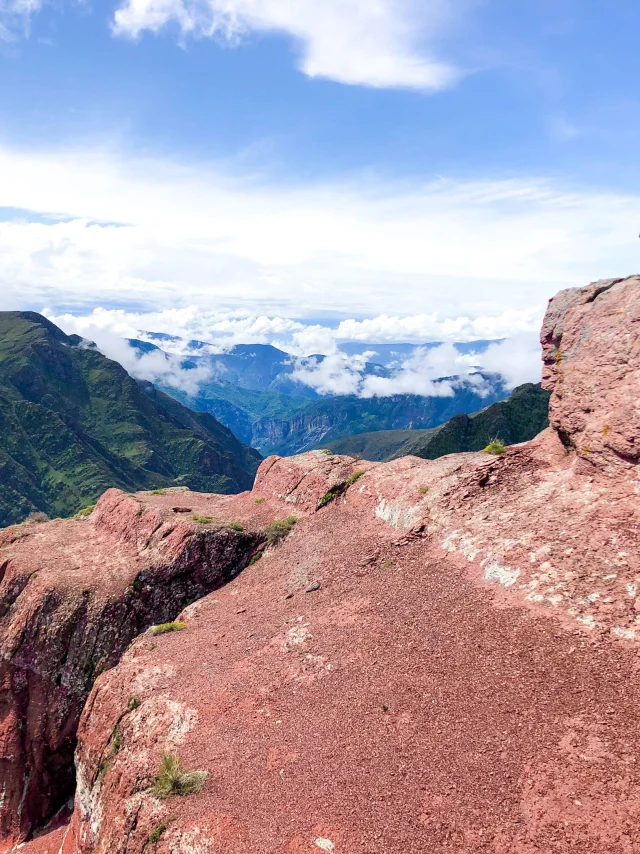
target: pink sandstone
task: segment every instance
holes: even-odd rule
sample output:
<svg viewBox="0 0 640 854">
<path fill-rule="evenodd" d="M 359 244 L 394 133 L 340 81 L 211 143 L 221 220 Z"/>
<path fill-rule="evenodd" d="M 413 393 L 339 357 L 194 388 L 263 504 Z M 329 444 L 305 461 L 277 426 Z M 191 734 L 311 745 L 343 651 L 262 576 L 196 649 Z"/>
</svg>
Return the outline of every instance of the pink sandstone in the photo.
<svg viewBox="0 0 640 854">
<path fill-rule="evenodd" d="M 498 457 L 470 453 L 429 461 L 408 458 L 381 465 L 315 453 L 263 462 L 253 492 L 229 498 L 180 493 L 179 503 L 218 520 L 240 522 L 254 538 L 244 555 L 259 548 L 265 524 L 293 513 L 300 519 L 288 537 L 219 589 L 182 610 L 185 630 L 156 637 L 144 631 L 124 654 L 118 643 L 91 691 L 79 723 L 75 809 L 60 854 L 310 854 L 327 851 L 337 854 L 637 854 L 640 813 L 638 641 L 640 637 L 640 586 L 637 452 L 638 435 L 640 277 L 560 293 L 550 304 L 542 330 L 545 387 L 551 389 L 550 430 Z M 172 510 L 179 498 L 146 494 L 130 497 L 111 491 L 87 522 L 55 523 L 7 531 L 3 549 L 13 550 L 2 591 L 12 584 L 15 605 L 2 622 L 5 638 L 32 631 L 31 655 L 41 662 L 47 649 L 41 602 L 54 595 L 59 613 L 75 613 L 79 590 L 91 581 L 93 596 L 120 598 L 158 550 L 148 585 L 153 587 L 194 540 L 193 525 Z M 65 721 L 56 717 L 44 669 L 30 668 L 29 690 L 38 710 L 24 709 L 9 681 L 4 682 L 8 745 L 19 739 L 22 721 L 57 744 Z M 151 790 L 164 750 L 179 756 L 184 769 L 208 773 L 202 792 L 160 801 Z M 7 846 L 30 826 L 5 823 Z M 46 836 L 20 849 L 41 854 Z M 38 564 L 37 588 L 21 582 Z M 189 572 L 198 573 L 202 556 L 188 561 Z M 6 779 L 20 782 L 21 762 Z M 325 508 L 319 505 L 330 490 L 337 496 Z M 162 526 L 175 527 L 163 547 Z M 97 624 L 111 612 L 97 609 Z"/>
</svg>

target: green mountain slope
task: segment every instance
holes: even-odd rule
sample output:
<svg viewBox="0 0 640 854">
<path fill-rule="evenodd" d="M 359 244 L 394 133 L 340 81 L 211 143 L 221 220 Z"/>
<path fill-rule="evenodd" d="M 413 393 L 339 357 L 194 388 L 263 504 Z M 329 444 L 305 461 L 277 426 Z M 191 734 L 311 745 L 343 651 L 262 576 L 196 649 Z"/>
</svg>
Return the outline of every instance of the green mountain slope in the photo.
<svg viewBox="0 0 640 854">
<path fill-rule="evenodd" d="M 30 312 L 0 312 L 0 526 L 17 522 L 36 509 L 51 515 L 67 515 L 94 501 L 106 489 L 113 486 L 132 490 L 184 485 L 200 491 L 234 492 L 250 487 L 261 455 L 246 446 L 209 414 L 192 412 L 148 383 L 137 383 L 123 368 L 74 336 L 68 336 L 40 315 Z"/>
<path fill-rule="evenodd" d="M 474 412 L 484 400 L 472 386 L 461 385 L 451 397 L 425 397 L 416 395 L 402 394 L 386 397 L 360 398 L 353 396 L 332 397 L 308 402 L 303 408 L 284 419 L 269 417 L 260 418 L 252 424 L 252 444 L 264 453 L 293 454 L 319 447 L 332 447 L 332 443 L 342 437 L 382 430 L 388 431 L 429 428 L 443 423 L 459 412 Z M 504 398 L 504 388 L 497 382 L 489 394 L 490 402 Z"/>
<path fill-rule="evenodd" d="M 492 439 L 497 438 L 507 445 L 530 440 L 548 425 L 548 408 L 549 394 L 536 384 L 526 384 L 515 389 L 507 400 L 494 403 L 482 410 L 470 415 L 458 414 L 441 426 L 424 430 L 397 430 L 368 433 L 350 436 L 320 445 L 336 453 L 359 456 L 369 460 L 386 460 L 409 455 L 432 459 L 452 453 L 482 450 Z"/>
<path fill-rule="evenodd" d="M 208 412 L 232 430 L 234 434 L 244 442 L 258 448 L 263 453 L 278 453 L 277 449 L 267 446 L 263 448 L 259 446 L 259 437 L 254 434 L 254 425 L 261 420 L 288 420 L 306 408 L 310 403 L 309 399 L 293 397 L 273 391 L 260 392 L 238 386 L 226 381 L 208 381 L 200 385 L 197 395 L 189 396 L 183 391 L 167 385 L 161 386 L 165 392 L 197 412 Z"/>
</svg>

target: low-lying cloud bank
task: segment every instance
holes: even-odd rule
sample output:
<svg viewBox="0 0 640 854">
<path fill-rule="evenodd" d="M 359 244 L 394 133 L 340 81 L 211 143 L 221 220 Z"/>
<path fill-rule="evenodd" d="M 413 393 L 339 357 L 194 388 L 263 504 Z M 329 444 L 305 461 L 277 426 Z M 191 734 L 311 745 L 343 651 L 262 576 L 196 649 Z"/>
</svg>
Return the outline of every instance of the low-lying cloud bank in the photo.
<svg viewBox="0 0 640 854">
<path fill-rule="evenodd" d="M 454 396 L 455 390 L 466 385 L 482 396 L 489 394 L 496 384 L 483 376 L 480 371 L 500 376 L 504 388 L 510 390 L 524 382 L 538 382 L 540 378 L 540 359 L 538 337 L 530 333 L 523 333 L 515 337 L 462 353 L 450 342 L 434 347 L 418 347 L 395 367 L 390 376 L 383 376 L 367 373 L 365 366 L 366 361 L 375 362 L 375 345 L 362 356 L 349 357 L 338 350 L 322 360 L 316 359 L 301 360 L 292 377 L 322 394 L 354 394 L 360 397 L 385 397 L 401 394 L 408 394 L 432 397 Z"/>
<path fill-rule="evenodd" d="M 450 396 L 463 384 L 471 385 L 477 393 L 489 392 L 491 384 L 479 374 L 479 370 L 500 376 L 506 390 L 526 382 L 538 382 L 540 378 L 540 350 L 537 332 L 520 331 L 505 340 L 466 346 L 463 352 L 450 341 L 424 347 L 430 330 L 435 328 L 443 334 L 455 335 L 474 327 L 462 324 L 440 323 L 427 316 L 392 318 L 384 316 L 367 321 L 346 320 L 334 327 L 306 324 L 279 317 L 242 318 L 187 309 L 144 314 L 113 310 L 96 309 L 88 316 L 48 314 L 49 318 L 68 333 L 75 333 L 94 342 L 104 354 L 122 364 L 131 375 L 180 390 L 194 397 L 203 384 L 212 379 L 213 372 L 205 357 L 230 351 L 237 344 L 272 344 L 290 354 L 293 366 L 292 379 L 324 395 L 356 395 L 362 397 L 385 397 L 401 394 L 441 397 Z M 388 344 L 383 333 L 386 328 L 390 337 L 401 328 L 419 340 L 415 347 L 399 349 L 397 359 L 384 371 L 373 372 L 369 365 L 378 363 L 376 345 Z M 339 348 L 347 335 L 368 345 L 361 353 L 349 355 Z M 129 338 L 141 338 L 157 345 L 160 349 L 145 353 L 127 343 Z M 162 332 L 175 340 L 159 340 L 148 332 Z M 207 347 L 193 346 L 193 340 L 206 342 Z M 185 357 L 190 357 L 193 367 L 185 367 Z M 523 317 L 522 326 L 533 325 Z M 368 336 L 380 336 L 377 342 Z"/>
<path fill-rule="evenodd" d="M 316 323 L 308 323 L 282 316 L 252 315 L 246 311 L 208 311 L 192 306 L 147 312 L 134 312 L 121 309 L 94 308 L 89 314 L 59 313 L 44 308 L 45 315 L 64 330 L 94 340 L 103 333 L 122 338 L 144 338 L 145 331 L 174 336 L 180 341 L 153 341 L 167 351 L 183 355 L 189 351 L 185 343 L 194 340 L 208 342 L 211 352 L 224 352 L 239 344 L 269 344 L 300 357 L 316 354 L 331 355 L 342 342 L 353 341 L 369 345 L 375 362 L 375 343 L 408 342 L 418 345 L 433 342 L 451 343 L 510 338 L 518 340 L 521 335 L 537 337 L 544 310 L 543 305 L 520 311 L 511 309 L 494 315 L 443 317 L 437 313 L 402 316 L 381 315 L 363 320 L 345 319 L 333 326 Z"/>
<path fill-rule="evenodd" d="M 92 335 L 87 336 L 73 328 L 74 324 L 68 322 L 65 331 L 83 335 L 86 341 L 95 344 L 104 355 L 122 365 L 129 374 L 138 380 L 145 380 L 181 391 L 190 396 L 196 396 L 203 383 L 211 378 L 212 372 L 210 366 L 203 364 L 186 368 L 182 357 L 159 349 L 144 353 L 129 344 L 127 340 L 102 329 L 92 329 Z"/>
</svg>

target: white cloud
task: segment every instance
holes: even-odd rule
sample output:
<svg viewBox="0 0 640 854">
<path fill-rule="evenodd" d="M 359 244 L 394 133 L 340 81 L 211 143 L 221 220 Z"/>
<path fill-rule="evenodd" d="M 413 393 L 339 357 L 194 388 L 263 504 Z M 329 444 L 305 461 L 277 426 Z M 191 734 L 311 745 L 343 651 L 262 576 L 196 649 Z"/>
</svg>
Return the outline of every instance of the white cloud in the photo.
<svg viewBox="0 0 640 854">
<path fill-rule="evenodd" d="M 38 214 L 0 222 L 0 308 L 17 301 L 24 307 L 69 306 L 91 310 L 95 305 L 114 305 L 145 311 L 172 306 L 174 311 L 219 312 L 228 328 L 257 324 L 250 334 L 260 335 L 260 324 L 280 323 L 288 335 L 299 318 L 330 316 L 347 318 L 337 334 L 344 340 L 466 340 L 508 336 L 517 330 L 537 330 L 547 299 L 562 287 L 582 285 L 596 278 L 629 273 L 637 266 L 637 234 L 630 224 L 640 219 L 639 196 L 595 192 L 569 193 L 548 182 L 533 180 L 456 183 L 452 181 L 400 184 L 382 180 L 340 181 L 295 186 L 233 176 L 224 165 L 183 165 L 96 151 L 20 153 L 0 148 L 0 181 L 2 205 Z"/>
<path fill-rule="evenodd" d="M 537 334 L 529 333 L 522 333 L 504 341 L 491 344 L 477 359 L 485 370 L 501 374 L 505 381 L 505 386 L 510 390 L 519 385 L 530 382 L 535 383 L 540 382 L 541 376 L 541 362 L 539 338 Z"/>
<path fill-rule="evenodd" d="M 313 0 L 125 0 L 115 14 L 114 33 L 136 38 L 145 30 L 156 32 L 170 24 L 176 25 L 182 37 L 208 37 L 235 46 L 251 33 L 284 33 L 293 39 L 300 53 L 299 68 L 308 76 L 327 78 L 341 83 L 382 88 L 403 88 L 423 90 L 441 89 L 452 84 L 459 74 L 453 67 L 434 58 L 426 46 L 428 40 L 441 30 L 452 5 L 451 0 Z"/>
<path fill-rule="evenodd" d="M 41 0 L 0 0 L 0 41 L 11 41 L 28 31 L 29 23 L 31 16 L 39 11 L 41 7 Z"/>
<path fill-rule="evenodd" d="M 131 376 L 152 382 L 166 384 L 189 395 L 195 395 L 202 384 L 211 377 L 212 372 L 209 366 L 202 364 L 192 368 L 186 368 L 182 366 L 183 359 L 179 356 L 159 350 L 143 353 L 129 344 L 126 338 L 136 337 L 135 331 L 123 312 L 114 312 L 114 324 L 106 323 L 105 313 L 97 311 L 90 317 L 78 317 L 68 314 L 57 317 L 49 314 L 50 319 L 68 334 L 78 334 L 89 342 L 93 342 L 105 356 L 120 363 Z"/>
<path fill-rule="evenodd" d="M 193 368 L 186 368 L 182 366 L 182 359 L 178 356 L 156 351 L 140 354 L 125 341 L 114 339 L 109 342 L 103 341 L 100 349 L 107 357 L 119 362 L 133 377 L 169 386 L 182 391 L 191 396 L 196 395 L 201 385 L 211 378 L 212 371 L 206 364 L 200 364 Z"/>
<path fill-rule="evenodd" d="M 540 348 L 537 333 L 520 333 L 512 338 L 492 344 L 482 352 L 462 353 L 449 342 L 433 348 L 419 347 L 389 376 L 376 376 L 363 372 L 366 356 L 348 358 L 344 353 L 334 353 L 321 361 L 311 360 L 301 363 L 292 376 L 322 394 L 355 394 L 361 397 L 385 397 L 400 394 L 411 394 L 432 397 L 451 396 L 462 383 L 474 387 L 478 394 L 485 397 L 493 386 L 479 374 L 478 370 L 499 375 L 505 389 L 510 390 L 526 382 L 539 382 L 541 373 Z M 434 381 L 445 377 L 457 377 L 457 380 L 441 382 Z"/>
<path fill-rule="evenodd" d="M 451 340 L 461 342 L 482 339 L 492 339 L 527 331 L 538 330 L 542 317 L 542 306 L 536 306 L 522 310 L 506 310 L 494 316 L 483 315 L 476 317 L 461 316 L 443 319 L 436 314 L 421 314 L 404 317 L 383 315 L 362 320 L 348 319 L 341 321 L 335 334 L 337 338 L 347 341 L 372 341 L 381 342 Z"/>
<path fill-rule="evenodd" d="M 365 372 L 366 356 L 349 357 L 337 351 L 321 361 L 313 359 L 300 362 L 291 377 L 323 394 L 354 395 L 365 398 L 376 397 L 387 397 L 400 394 L 410 394 L 431 397 L 449 397 L 454 395 L 455 389 L 465 384 L 473 387 L 478 394 L 485 396 L 491 389 L 491 385 L 482 377 L 475 373 L 480 358 L 474 355 L 461 353 L 450 343 L 431 348 L 419 347 L 389 376 L 378 376 Z M 497 352 L 493 356 L 493 364 L 497 363 L 498 357 Z M 436 382 L 448 376 L 455 379 Z M 538 352 L 535 359 L 539 367 L 540 359 Z"/>
<path fill-rule="evenodd" d="M 321 394 L 350 395 L 359 393 L 362 382 L 362 377 L 356 366 L 344 354 L 335 353 L 322 360 L 313 359 L 302 363 L 292 373 L 292 379 L 297 381 L 314 389 Z"/>
<path fill-rule="evenodd" d="M 302 323 L 283 317 L 249 316 L 241 310 L 230 312 L 202 311 L 195 304 L 184 308 L 168 309 L 153 312 L 133 312 L 122 309 L 106 309 L 99 307 L 84 315 L 69 313 L 58 314 L 48 309 L 44 309 L 45 316 L 69 334 L 73 333 L 97 342 L 107 337 L 128 338 L 141 338 L 157 345 L 167 352 L 183 355 L 190 351 L 185 342 L 195 339 L 212 345 L 208 352 L 222 352 L 238 344 L 270 343 L 279 344 L 289 352 L 307 355 L 307 351 L 301 349 L 296 336 L 308 330 L 318 329 L 331 336 L 333 331 L 322 327 L 307 327 Z M 142 333 L 157 332 L 181 338 L 178 342 L 156 341 Z"/>
<path fill-rule="evenodd" d="M 273 344 L 290 353 L 299 362 L 291 377 L 322 394 L 353 395 L 364 397 L 410 394 L 429 396 L 452 396 L 456 384 L 433 381 L 445 377 L 461 377 L 481 394 L 490 388 L 475 372 L 479 369 L 501 376 L 507 390 L 526 382 L 540 382 L 540 348 L 537 332 L 518 332 L 512 337 L 476 351 L 461 352 L 449 341 L 434 347 L 418 347 L 393 370 L 392 375 L 380 377 L 365 373 L 365 362 L 375 361 L 375 349 L 351 357 L 339 350 L 341 324 L 337 329 L 317 324 L 308 325 L 280 317 L 236 317 L 231 314 L 198 311 L 195 305 L 187 308 L 145 313 L 99 308 L 84 317 L 69 313 L 58 315 L 45 310 L 49 319 L 69 334 L 74 333 L 95 342 L 104 354 L 120 363 L 135 377 L 169 384 L 192 395 L 212 375 L 206 366 L 185 370 L 182 366 L 182 356 L 190 350 L 184 344 L 192 339 L 213 343 L 208 350 L 191 352 L 222 352 L 242 343 Z M 122 339 L 142 337 L 141 330 L 166 333 L 182 338 L 177 342 L 153 341 L 168 354 L 153 352 L 142 356 Z M 414 327 L 418 341 L 426 342 L 421 322 Z M 382 321 L 368 327 L 371 332 L 386 328 Z M 303 358 L 314 354 L 326 354 L 326 359 Z M 444 324 L 430 329 L 445 332 Z M 346 321 L 348 329 L 356 322 Z"/>
</svg>

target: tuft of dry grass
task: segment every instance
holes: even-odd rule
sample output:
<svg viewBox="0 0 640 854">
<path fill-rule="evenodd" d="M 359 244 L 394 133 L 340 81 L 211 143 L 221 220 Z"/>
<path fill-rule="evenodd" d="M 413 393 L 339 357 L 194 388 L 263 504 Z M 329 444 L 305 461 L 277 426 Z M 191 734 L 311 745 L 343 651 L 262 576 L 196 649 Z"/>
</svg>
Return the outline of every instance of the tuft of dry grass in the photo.
<svg viewBox="0 0 640 854">
<path fill-rule="evenodd" d="M 151 634 L 155 636 L 164 634 L 166 633 L 182 631 L 187 627 L 184 622 L 176 621 L 166 623 L 157 625 L 151 627 Z"/>
<path fill-rule="evenodd" d="M 166 751 L 163 755 L 159 771 L 155 778 L 152 789 L 157 798 L 164 799 L 174 796 L 185 796 L 200 793 L 208 776 L 208 771 L 199 770 L 188 772 L 183 772 L 180 758 L 175 754 Z"/>
<path fill-rule="evenodd" d="M 49 518 L 45 512 L 35 511 L 30 513 L 24 521 L 27 523 L 41 523 L 48 522 Z"/>
<path fill-rule="evenodd" d="M 264 531 L 267 537 L 267 541 L 270 546 L 278 543 L 285 538 L 286 538 L 298 521 L 297 517 L 291 515 L 283 520 L 276 520 L 265 527 Z"/>
<path fill-rule="evenodd" d="M 206 516 L 202 516 L 194 512 L 191 517 L 192 520 L 200 524 L 209 524 L 214 520 L 210 517 Z"/>
</svg>

